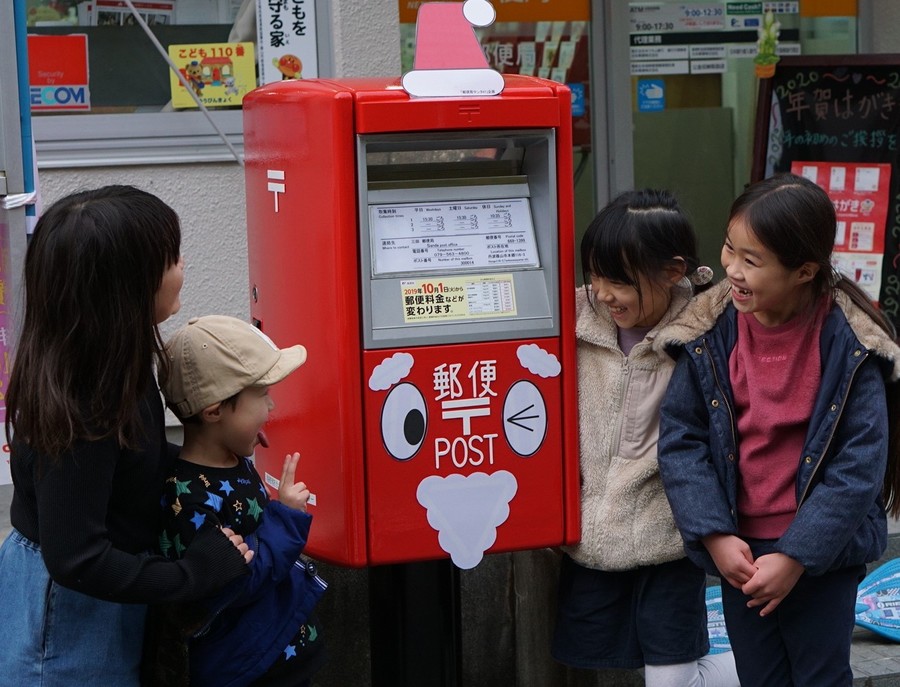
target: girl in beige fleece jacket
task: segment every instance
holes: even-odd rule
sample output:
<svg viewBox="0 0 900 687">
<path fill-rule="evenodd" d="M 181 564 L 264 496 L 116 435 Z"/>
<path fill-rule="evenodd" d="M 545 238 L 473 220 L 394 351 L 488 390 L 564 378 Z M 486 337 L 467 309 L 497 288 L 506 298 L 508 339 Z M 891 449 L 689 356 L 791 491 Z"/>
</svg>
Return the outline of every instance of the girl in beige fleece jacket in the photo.
<svg viewBox="0 0 900 687">
<path fill-rule="evenodd" d="M 695 233 L 673 196 L 664 191 L 643 190 L 625 193 L 611 202 L 590 224 L 581 244 L 582 267 L 589 285 L 579 296 L 576 330 L 578 353 L 582 527 L 581 543 L 566 549 L 561 564 L 557 620 L 551 653 L 560 662 L 579 668 L 644 668 L 648 687 L 738 686 L 732 653 L 709 655 L 704 572 L 687 560 L 658 472 L 657 455 L 659 407 L 675 364 L 665 351 L 665 329 L 676 321 L 692 295 L 692 285 L 709 283 L 712 270 L 698 265 Z"/>
</svg>

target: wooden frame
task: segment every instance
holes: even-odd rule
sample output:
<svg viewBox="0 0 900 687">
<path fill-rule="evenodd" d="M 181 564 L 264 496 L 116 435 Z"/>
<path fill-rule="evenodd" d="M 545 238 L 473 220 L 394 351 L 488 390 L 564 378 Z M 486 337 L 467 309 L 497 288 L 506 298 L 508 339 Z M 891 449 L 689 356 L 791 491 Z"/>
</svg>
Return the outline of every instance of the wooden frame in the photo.
<svg viewBox="0 0 900 687">
<path fill-rule="evenodd" d="M 873 54 L 869 55 L 790 56 L 782 57 L 776 66 L 775 76 L 760 80 L 754 134 L 751 181 L 757 181 L 763 178 L 770 134 L 770 116 L 773 93 L 781 75 L 789 68 L 806 68 L 819 70 L 834 69 L 864 69 L 872 67 L 885 68 L 895 67 L 900 75 L 900 54 Z M 896 119 L 900 122 L 900 100 L 897 101 Z"/>
</svg>

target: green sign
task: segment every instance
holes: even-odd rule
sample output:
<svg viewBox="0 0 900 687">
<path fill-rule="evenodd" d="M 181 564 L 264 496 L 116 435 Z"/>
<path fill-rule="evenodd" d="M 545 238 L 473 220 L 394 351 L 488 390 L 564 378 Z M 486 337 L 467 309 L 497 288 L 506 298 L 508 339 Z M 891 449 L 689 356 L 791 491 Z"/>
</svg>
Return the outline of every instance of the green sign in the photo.
<svg viewBox="0 0 900 687">
<path fill-rule="evenodd" d="M 759 15 L 763 14 L 763 2 L 728 2 L 726 5 L 726 13 L 729 15 Z"/>
</svg>

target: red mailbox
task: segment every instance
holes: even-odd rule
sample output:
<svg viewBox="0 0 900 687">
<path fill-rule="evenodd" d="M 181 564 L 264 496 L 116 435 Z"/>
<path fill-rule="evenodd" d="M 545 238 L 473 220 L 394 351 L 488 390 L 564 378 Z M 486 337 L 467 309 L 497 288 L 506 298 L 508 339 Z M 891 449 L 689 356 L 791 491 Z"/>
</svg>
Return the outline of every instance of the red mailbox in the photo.
<svg viewBox="0 0 900 687">
<path fill-rule="evenodd" d="M 296 450 L 302 455 L 298 471 L 313 493 L 309 506 L 316 519 L 306 552 L 325 561 L 354 566 L 450 558 L 459 568 L 472 568 L 487 553 L 559 545 L 577 540 L 580 531 L 573 309 L 574 270 L 570 92 L 561 84 L 534 78 L 506 75 L 502 94 L 483 98 L 411 98 L 395 79 L 290 80 L 256 89 L 243 100 L 252 318 L 279 344 L 304 343 L 310 356 L 306 365 L 271 390 L 277 406 L 268 427 L 269 448 L 257 450 L 257 464 L 268 485 L 277 486 L 284 454 Z"/>
</svg>

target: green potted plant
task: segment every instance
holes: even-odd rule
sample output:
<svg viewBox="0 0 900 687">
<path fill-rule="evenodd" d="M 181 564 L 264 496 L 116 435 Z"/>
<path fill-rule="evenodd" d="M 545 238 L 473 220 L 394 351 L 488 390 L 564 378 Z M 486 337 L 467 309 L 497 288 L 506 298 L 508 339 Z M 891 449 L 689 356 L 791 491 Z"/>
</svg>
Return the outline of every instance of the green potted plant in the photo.
<svg viewBox="0 0 900 687">
<path fill-rule="evenodd" d="M 772 10 L 765 13 L 762 26 L 758 29 L 757 54 L 754 58 L 755 68 L 757 76 L 761 78 L 769 78 L 774 75 L 776 63 L 781 59 L 776 53 L 781 25 L 776 19 Z"/>
</svg>

